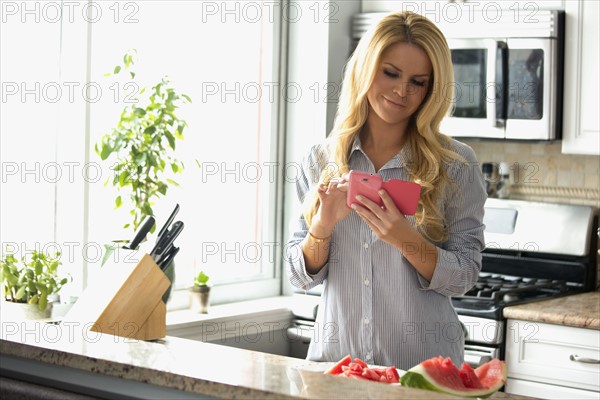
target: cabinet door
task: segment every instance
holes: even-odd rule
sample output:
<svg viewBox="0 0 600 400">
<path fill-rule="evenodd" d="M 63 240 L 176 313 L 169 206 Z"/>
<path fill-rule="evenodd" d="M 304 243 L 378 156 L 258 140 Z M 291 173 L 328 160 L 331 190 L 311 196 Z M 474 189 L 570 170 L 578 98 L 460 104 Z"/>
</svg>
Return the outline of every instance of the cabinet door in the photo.
<svg viewBox="0 0 600 400">
<path fill-rule="evenodd" d="M 599 20 L 600 10 L 600 3 L 596 0 L 586 0 L 582 1 L 567 1 L 565 7 L 566 13 L 564 99 L 562 152 L 569 154 L 581 154 L 600 155 L 600 120 L 597 107 L 600 102 L 600 83 L 598 69 L 600 62 L 600 52 L 598 44 L 600 40 Z"/>
</svg>

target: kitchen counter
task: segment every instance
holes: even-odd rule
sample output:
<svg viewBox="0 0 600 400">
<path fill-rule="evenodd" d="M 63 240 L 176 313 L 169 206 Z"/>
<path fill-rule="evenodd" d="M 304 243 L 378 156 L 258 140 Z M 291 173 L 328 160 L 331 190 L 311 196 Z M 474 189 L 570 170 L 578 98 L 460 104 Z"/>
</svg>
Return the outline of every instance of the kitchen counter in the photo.
<svg viewBox="0 0 600 400">
<path fill-rule="evenodd" d="M 509 307 L 504 308 L 503 313 L 506 318 L 560 325 L 581 328 L 600 330 L 600 292 L 589 292 L 580 294 Z"/>
<path fill-rule="evenodd" d="M 204 398 L 246 398 L 253 399 L 330 398 L 363 399 L 368 398 L 453 399 L 457 397 L 392 385 L 348 379 L 325 375 L 319 372 L 319 364 L 303 360 L 167 336 L 164 340 L 150 342 L 126 339 L 108 334 L 99 334 L 74 325 L 58 325 L 41 322 L 3 322 L 0 340 L 0 353 L 2 357 L 2 372 L 5 376 L 7 368 L 22 366 L 22 374 L 33 374 L 37 366 L 60 375 L 60 379 L 73 379 L 82 382 L 86 379 L 111 379 L 123 382 L 133 382 L 151 387 L 171 390 L 175 393 L 190 396 L 198 395 Z M 500 392 L 493 395 L 494 399 L 525 399 L 526 397 L 505 394 Z M 129 393 L 137 393 L 141 396 L 139 389 L 129 389 Z M 114 384 L 104 384 L 105 389 L 109 391 Z M 87 377 L 77 378 L 78 374 L 84 373 Z M 60 373 L 63 368 L 71 372 Z M 50 378 L 44 377 L 47 386 Z M 84 389 L 88 384 L 79 383 Z M 163 398 L 174 396 L 163 394 Z M 78 384 L 72 381 L 71 386 Z"/>
</svg>

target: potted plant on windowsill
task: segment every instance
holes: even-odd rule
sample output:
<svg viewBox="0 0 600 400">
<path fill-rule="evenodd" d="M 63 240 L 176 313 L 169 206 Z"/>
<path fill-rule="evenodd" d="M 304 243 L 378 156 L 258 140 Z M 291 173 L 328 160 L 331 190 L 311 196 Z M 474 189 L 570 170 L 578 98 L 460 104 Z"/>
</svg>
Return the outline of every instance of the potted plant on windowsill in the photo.
<svg viewBox="0 0 600 400">
<path fill-rule="evenodd" d="M 190 307 L 192 311 L 200 313 L 207 313 L 210 300 L 210 287 L 208 284 L 209 276 L 202 271 L 201 271 L 194 277 L 193 285 L 190 289 Z"/>
<path fill-rule="evenodd" d="M 0 260 L 0 273 L 2 284 L 2 312 L 4 320 L 14 319 L 18 320 L 27 319 L 44 319 L 50 317 L 53 302 L 58 299 L 58 295 L 62 287 L 69 282 L 69 277 L 59 278 L 58 269 L 61 264 L 59 258 L 61 254 L 47 255 L 42 252 L 33 251 L 29 263 L 23 257 L 20 264 L 13 254 L 8 254 L 4 259 Z"/>
<path fill-rule="evenodd" d="M 123 225 L 125 229 L 132 227 L 135 232 L 146 218 L 154 215 L 153 207 L 156 201 L 167 194 L 169 187 L 178 186 L 177 182 L 166 176 L 168 169 L 174 174 L 181 173 L 185 165 L 174 156 L 177 140 L 183 140 L 183 132 L 188 123 L 177 115 L 180 105 L 191 103 L 190 96 L 176 92 L 168 78 L 164 77 L 149 91 L 146 106 L 138 101 L 124 108 L 117 125 L 110 133 L 105 134 L 95 147 L 95 151 L 103 161 L 114 157 L 114 174 L 112 180 L 107 180 L 106 184 L 110 183 L 120 191 L 130 192 L 126 198 L 119 193 L 115 199 L 115 210 L 126 204 L 130 207 L 131 220 Z M 128 71 L 130 79 L 134 80 L 136 75 L 133 69 L 137 52 L 133 49 L 123 56 L 123 65 L 117 65 L 109 76 Z M 164 272 L 174 282 L 175 269 L 173 261 Z M 170 296 L 171 285 L 162 299 L 166 302 Z M 138 93 L 143 94 L 147 90 L 144 86 Z M 150 230 L 152 234 L 156 228 L 155 224 Z M 118 242 L 113 244 L 112 248 L 120 246 Z M 107 245 L 107 252 L 112 249 Z"/>
</svg>

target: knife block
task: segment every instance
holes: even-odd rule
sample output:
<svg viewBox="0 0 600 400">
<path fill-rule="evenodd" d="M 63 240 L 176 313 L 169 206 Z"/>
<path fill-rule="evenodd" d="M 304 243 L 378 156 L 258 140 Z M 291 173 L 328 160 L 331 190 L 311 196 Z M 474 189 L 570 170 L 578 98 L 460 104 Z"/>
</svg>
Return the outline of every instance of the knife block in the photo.
<svg viewBox="0 0 600 400">
<path fill-rule="evenodd" d="M 63 321 L 81 324 L 92 331 L 141 340 L 154 340 L 166 337 L 166 306 L 161 298 L 171 283 L 169 279 L 148 254 L 143 254 L 140 259 L 140 253 L 131 250 L 119 249 L 112 258 L 100 270 L 99 277 L 91 282 Z"/>
</svg>

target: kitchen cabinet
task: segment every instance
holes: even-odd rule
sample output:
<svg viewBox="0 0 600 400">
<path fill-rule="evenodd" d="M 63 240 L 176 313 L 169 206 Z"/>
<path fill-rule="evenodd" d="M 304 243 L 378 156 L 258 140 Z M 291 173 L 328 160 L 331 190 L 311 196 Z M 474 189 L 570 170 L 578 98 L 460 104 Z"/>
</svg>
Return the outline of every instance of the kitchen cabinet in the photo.
<svg viewBox="0 0 600 400">
<path fill-rule="evenodd" d="M 600 103 L 600 81 L 597 69 L 600 62 L 600 52 L 598 44 L 600 37 L 599 23 L 600 3 L 595 0 L 567 1 L 565 5 L 566 17 L 564 80 L 563 129 L 562 152 L 569 154 L 577 154 L 600 155 L 600 120 L 597 108 Z"/>
<path fill-rule="evenodd" d="M 579 398 L 599 399 L 600 394 L 600 364 L 592 362 L 600 359 L 600 330 L 573 327 L 513 319 L 508 319 L 506 347 L 506 357 L 508 380 L 504 390 L 508 393 L 553 399 Z"/>
</svg>

